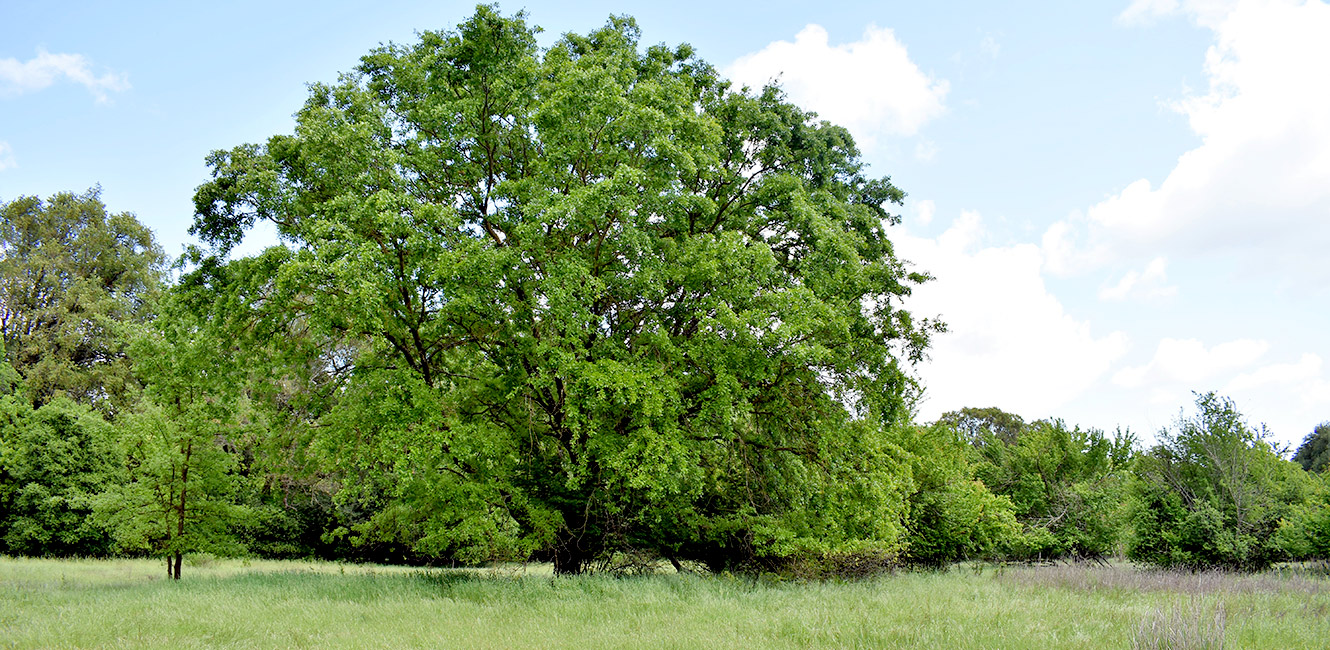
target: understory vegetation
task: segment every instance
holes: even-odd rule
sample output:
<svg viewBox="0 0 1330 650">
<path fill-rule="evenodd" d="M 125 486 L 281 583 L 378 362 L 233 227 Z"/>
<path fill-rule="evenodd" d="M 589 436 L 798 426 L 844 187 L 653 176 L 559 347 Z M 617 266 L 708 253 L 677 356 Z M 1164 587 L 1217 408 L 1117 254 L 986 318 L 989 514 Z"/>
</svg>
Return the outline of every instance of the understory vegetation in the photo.
<svg viewBox="0 0 1330 650">
<path fill-rule="evenodd" d="M 195 196 L 197 245 L 172 262 L 131 213 L 109 214 L 96 190 L 0 203 L 0 553 L 17 556 L 153 558 L 179 581 L 193 556 L 328 560 L 457 568 L 546 561 L 558 575 L 651 573 L 661 566 L 747 578 L 472 582 L 454 573 L 324 576 L 249 574 L 195 583 L 188 594 L 235 588 L 265 603 L 281 592 L 331 594 L 326 586 L 416 603 L 399 614 L 368 608 L 363 616 L 409 619 L 440 597 L 472 616 L 456 593 L 525 598 L 551 616 L 573 616 L 550 593 L 573 589 L 585 605 L 620 589 L 650 612 L 682 591 L 721 603 L 713 614 L 694 608 L 696 632 L 765 598 L 773 612 L 728 630 L 725 643 L 852 645 L 932 641 L 947 646 L 998 613 L 957 604 L 1021 585 L 1020 570 L 994 578 L 908 573 L 881 585 L 768 586 L 748 580 L 865 578 L 906 567 L 944 568 L 961 561 L 1033 562 L 1122 558 L 1166 569 L 1260 571 L 1278 563 L 1330 560 L 1330 423 L 1315 428 L 1291 457 L 1224 396 L 1205 391 L 1152 441 L 1051 418 L 1030 422 L 996 407 L 963 409 L 921 423 L 916 372 L 943 320 L 907 310 L 911 290 L 932 278 L 896 256 L 886 231 L 905 195 L 886 177 L 869 177 L 849 132 L 789 103 L 779 87 L 736 88 L 686 46 L 642 46 L 636 22 L 624 16 L 541 49 L 526 18 L 483 6 L 455 29 L 376 49 L 334 84 L 312 84 L 292 132 L 214 152 Z M 28 578 L 6 595 L 22 608 L 89 600 L 113 628 L 115 612 L 166 597 L 163 585 L 34 587 Z M 1063 588 L 1025 593 L 1031 611 L 1126 607 L 1094 634 L 1120 635 L 1161 600 Z M 936 616 L 978 616 L 916 632 L 873 622 L 935 582 L 946 585 Z M 260 220 L 276 226 L 280 243 L 248 258 L 230 252 Z M 1035 626 L 1029 644 L 1082 645 L 1080 631 Z M 343 644 L 334 625 L 292 633 L 291 644 Z M 683 633 L 644 613 L 645 619 L 601 622 L 658 629 L 660 646 Z M 502 606 L 519 646 L 533 633 L 515 605 Z M 433 634 L 464 634 L 466 625 L 420 615 Z M 1229 628 L 1255 602 L 1240 599 L 1224 606 Z M 150 645 L 174 614 L 138 627 Z M 66 634 L 50 618 L 22 634 Z M 357 621 L 354 602 L 322 615 Z M 227 634 L 195 620 L 200 639 Z M 586 633 L 574 617 L 560 633 Z"/>
</svg>

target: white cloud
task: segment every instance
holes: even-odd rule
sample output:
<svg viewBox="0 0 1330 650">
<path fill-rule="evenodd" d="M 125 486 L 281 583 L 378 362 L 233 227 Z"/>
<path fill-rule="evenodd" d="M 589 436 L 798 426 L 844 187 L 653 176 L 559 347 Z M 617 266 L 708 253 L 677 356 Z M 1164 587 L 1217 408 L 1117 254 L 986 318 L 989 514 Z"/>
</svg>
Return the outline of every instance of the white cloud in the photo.
<svg viewBox="0 0 1330 650">
<path fill-rule="evenodd" d="M 928 390 L 919 417 L 928 421 L 943 412 L 969 406 L 995 406 L 1030 417 L 1046 417 L 1100 380 L 1127 349 L 1127 337 L 1119 332 L 1096 336 L 1087 322 L 1072 317 L 1046 287 L 1039 271 L 1045 262 L 1040 247 L 1031 244 L 980 247 L 985 235 L 981 214 L 967 210 L 935 239 L 912 236 L 900 226 L 891 234 L 898 253 L 938 279 L 917 288 L 905 306 L 917 315 L 941 315 L 950 331 L 935 338 L 929 361 L 918 370 Z"/>
<path fill-rule="evenodd" d="M 907 50 L 890 29 L 868 26 L 860 41 L 838 45 L 829 44 L 827 30 L 811 23 L 796 35 L 794 42 L 776 41 L 759 51 L 741 57 L 725 69 L 725 74 L 736 83 L 757 88 L 776 80 L 797 105 L 817 112 L 821 118 L 849 128 L 866 148 L 871 148 L 879 137 L 914 135 L 926 123 L 944 113 L 944 100 L 949 88 L 947 80 L 937 80 L 926 74 L 910 59 Z"/>
<path fill-rule="evenodd" d="M 1213 2 L 1141 0 L 1123 12 L 1123 21 L 1181 12 L 1214 32 L 1215 40 L 1205 58 L 1210 90 L 1170 104 L 1185 116 L 1202 144 L 1180 156 L 1173 170 L 1157 185 L 1146 179 L 1137 180 L 1103 202 L 1050 228 L 1044 241 L 1055 271 L 1076 270 L 1067 260 L 1078 260 L 1081 267 L 1127 258 L 1145 260 L 1164 253 L 1174 259 L 1220 254 L 1233 257 L 1243 271 L 1275 274 L 1323 287 L 1330 278 L 1330 266 L 1324 265 L 1324 242 L 1330 241 L 1330 84 L 1324 83 L 1330 73 L 1330 5 L 1317 1 L 1298 3 L 1257 1 Z"/>
<path fill-rule="evenodd" d="M 935 213 L 936 207 L 934 200 L 920 200 L 914 204 L 916 220 L 920 225 L 926 226 L 931 223 Z"/>
<path fill-rule="evenodd" d="M 1122 301 L 1130 297 L 1155 298 L 1171 297 L 1177 294 L 1178 287 L 1167 284 L 1167 260 L 1163 257 L 1158 257 L 1148 263 L 1142 271 L 1130 270 L 1114 285 L 1102 287 L 1099 292 L 1099 299 L 1107 301 Z"/>
<path fill-rule="evenodd" d="M 108 100 L 107 92 L 118 92 L 130 88 L 127 76 L 122 73 L 107 72 L 99 76 L 92 72 L 89 61 L 83 55 L 64 53 L 55 54 L 39 49 L 36 57 L 22 62 L 15 58 L 0 59 L 0 95 L 16 95 L 45 89 L 63 78 L 86 87 L 100 103 Z"/>
<path fill-rule="evenodd" d="M 254 225 L 246 231 L 242 241 L 230 250 L 231 258 L 236 259 L 260 254 L 268 248 L 280 244 L 280 240 L 276 225 L 267 219 L 260 219 L 255 221 Z"/>
<path fill-rule="evenodd" d="M 6 141 L 0 141 L 0 171 L 11 168 L 17 167 L 17 163 L 13 155 L 11 146 Z"/>
<path fill-rule="evenodd" d="M 1096 265 L 1097 253 L 1087 251 L 1080 241 L 1083 231 L 1077 227 L 1084 218 L 1080 213 L 1073 213 L 1068 219 L 1051 224 L 1042 236 L 1041 247 L 1044 258 L 1044 268 L 1054 274 L 1063 275 L 1083 270 Z"/>
<path fill-rule="evenodd" d="M 1132 4 L 1118 16 L 1118 21 L 1123 24 L 1132 25 L 1146 25 L 1158 18 L 1183 13 L 1191 15 L 1199 24 L 1209 27 L 1221 21 L 1231 11 L 1236 2 L 1235 0 L 1168 0 L 1133 0 Z"/>
<path fill-rule="evenodd" d="M 1267 365 L 1250 372 L 1236 376 L 1225 385 L 1225 392 L 1240 392 L 1273 385 L 1288 385 L 1307 384 L 1320 378 L 1322 361 L 1317 354 L 1303 354 L 1299 362 Z"/>
<path fill-rule="evenodd" d="M 1257 405 L 1256 420 L 1266 423 L 1278 439 L 1296 446 L 1315 424 L 1330 419 L 1330 412 L 1326 407 L 1330 402 L 1330 380 L 1325 375 L 1322 358 L 1315 353 L 1305 353 L 1296 362 L 1272 363 L 1236 376 L 1224 385 L 1222 392 L 1235 398 L 1239 403 Z"/>
<path fill-rule="evenodd" d="M 1146 365 L 1124 368 L 1113 375 L 1112 382 L 1121 387 L 1135 389 L 1150 389 L 1161 400 L 1172 400 L 1172 395 L 1218 381 L 1221 374 L 1245 368 L 1253 364 L 1268 351 L 1270 344 L 1264 340 L 1241 339 L 1223 343 L 1207 348 L 1200 340 L 1164 338 L 1159 343 L 1154 356 Z"/>
</svg>

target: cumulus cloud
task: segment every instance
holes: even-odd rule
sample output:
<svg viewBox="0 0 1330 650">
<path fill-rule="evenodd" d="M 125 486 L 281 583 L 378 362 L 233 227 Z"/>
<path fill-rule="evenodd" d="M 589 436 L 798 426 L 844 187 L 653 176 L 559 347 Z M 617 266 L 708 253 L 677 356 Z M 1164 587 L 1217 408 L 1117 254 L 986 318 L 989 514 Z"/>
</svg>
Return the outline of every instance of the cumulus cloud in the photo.
<svg viewBox="0 0 1330 650">
<path fill-rule="evenodd" d="M 1303 354 L 1298 362 L 1266 365 L 1250 372 L 1238 375 L 1228 382 L 1225 387 L 1226 392 L 1243 392 L 1274 385 L 1295 385 L 1312 386 L 1321 375 L 1322 359 L 1314 353 Z"/>
<path fill-rule="evenodd" d="M 1145 365 L 1120 369 L 1112 378 L 1113 384 L 1126 388 L 1149 388 L 1161 399 L 1173 400 L 1172 396 L 1180 391 L 1217 383 L 1222 374 L 1249 367 L 1262 357 L 1271 347 L 1265 340 L 1241 339 L 1223 343 L 1207 348 L 1200 340 L 1164 338 L 1159 343 L 1153 358 Z"/>
<path fill-rule="evenodd" d="M 918 315 L 941 315 L 950 331 L 935 338 L 929 361 L 919 371 L 928 391 L 919 416 L 926 421 L 946 411 L 968 406 L 997 406 L 1031 417 L 1045 417 L 1099 381 L 1127 350 L 1127 337 L 1119 332 L 1096 336 L 1088 322 L 1074 318 L 1048 290 L 1040 273 L 1044 256 L 1037 245 L 982 246 L 986 236 L 981 214 L 966 210 L 937 238 L 914 237 L 902 227 L 893 228 L 892 238 L 899 254 L 938 279 L 916 289 L 906 306 Z"/>
<path fill-rule="evenodd" d="M 1330 404 L 1330 378 L 1326 377 L 1322 357 L 1313 353 L 1304 353 L 1297 361 L 1270 363 L 1237 375 L 1223 385 L 1222 392 L 1242 402 L 1261 405 L 1260 418 L 1281 441 L 1295 445 L 1310 431 L 1314 424 L 1327 420 L 1326 404 Z"/>
<path fill-rule="evenodd" d="M 1117 17 L 1120 23 L 1131 25 L 1147 24 L 1157 17 L 1170 14 L 1176 12 L 1179 8 L 1177 0 L 1135 0 Z"/>
<path fill-rule="evenodd" d="M 1116 283 L 1111 286 L 1102 287 L 1099 292 L 1099 299 L 1107 301 L 1123 301 L 1130 297 L 1153 298 L 1161 298 L 1176 295 L 1178 288 L 1167 284 L 1167 258 L 1159 257 L 1148 263 L 1142 271 L 1130 270 Z"/>
<path fill-rule="evenodd" d="M 0 94 L 15 95 L 42 90 L 63 79 L 82 85 L 90 91 L 99 102 L 107 102 L 109 92 L 118 92 L 130 88 L 127 76 L 122 73 L 107 72 L 98 75 L 92 71 L 90 62 L 83 55 L 66 53 L 53 54 L 39 49 L 36 57 L 23 62 L 13 58 L 0 59 Z"/>
<path fill-rule="evenodd" d="M 0 172 L 10 168 L 17 167 L 17 163 L 13 155 L 11 146 L 6 141 L 0 141 Z"/>
<path fill-rule="evenodd" d="M 1168 0 L 1138 0 L 1122 14 L 1125 22 L 1179 12 L 1214 32 L 1215 40 L 1204 58 L 1209 90 L 1169 104 L 1185 116 L 1202 144 L 1183 154 L 1163 181 L 1137 180 L 1106 200 L 1050 228 L 1043 240 L 1051 255 L 1082 260 L 1082 266 L 1123 258 L 1147 260 L 1164 252 L 1175 258 L 1220 254 L 1235 257 L 1247 271 L 1283 274 L 1321 287 L 1330 277 L 1330 266 L 1323 264 L 1324 244 L 1330 237 L 1330 90 L 1330 47 L 1330 5 L 1316 1 L 1296 3 L 1243 0 L 1235 2 L 1179 2 Z M 1075 270 L 1065 264 L 1052 270 Z"/>
<path fill-rule="evenodd" d="M 811 23 L 796 35 L 794 42 L 776 41 L 759 51 L 741 57 L 725 69 L 725 74 L 737 83 L 759 88 L 772 81 L 777 81 L 797 105 L 817 112 L 821 118 L 849 128 L 867 149 L 881 137 L 914 135 L 926 123 L 942 114 L 949 83 L 924 73 L 909 57 L 907 49 L 890 29 L 868 26 L 859 41 L 831 46 L 827 30 Z"/>
</svg>

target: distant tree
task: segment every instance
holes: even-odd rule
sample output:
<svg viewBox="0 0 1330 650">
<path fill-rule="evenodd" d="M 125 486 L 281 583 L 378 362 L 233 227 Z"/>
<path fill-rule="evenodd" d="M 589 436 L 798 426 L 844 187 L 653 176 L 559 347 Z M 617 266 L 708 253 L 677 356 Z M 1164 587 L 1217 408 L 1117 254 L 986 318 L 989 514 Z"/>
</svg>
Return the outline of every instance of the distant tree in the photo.
<svg viewBox="0 0 1330 650">
<path fill-rule="evenodd" d="M 1157 565 L 1196 568 L 1217 567 L 1258 571 L 1286 555 L 1275 535 L 1282 521 L 1308 500 L 1309 477 L 1294 464 L 1279 457 L 1270 443 L 1268 431 L 1248 425 L 1231 400 L 1207 392 L 1196 397 L 1196 415 L 1179 418 L 1173 428 L 1160 432 L 1158 445 L 1135 459 L 1131 511 L 1133 534 L 1127 548 L 1130 558 Z"/>
<path fill-rule="evenodd" d="M 244 305 L 267 318 L 311 332 L 310 340 L 350 344 L 315 356 L 338 368 L 326 390 L 336 407 L 310 411 L 317 447 L 337 449 L 342 471 L 389 488 L 395 504 L 376 518 L 381 531 L 426 552 L 466 559 L 546 557 L 564 574 L 630 551 L 703 561 L 719 569 L 775 558 L 864 547 L 899 550 L 903 539 L 905 461 L 887 429 L 906 417 L 913 383 L 907 366 L 920 360 L 937 325 L 900 307 L 911 287 L 928 279 L 896 258 L 884 225 L 904 195 L 886 178 L 868 178 L 850 134 L 788 103 L 778 88 L 736 89 L 686 47 L 640 46 L 637 24 L 622 17 L 587 35 L 568 34 L 543 51 L 527 22 L 483 6 L 454 32 L 424 32 L 417 44 L 380 47 L 335 84 L 314 84 L 293 133 L 210 155 L 211 179 L 197 190 L 194 231 L 223 254 L 257 219 L 273 222 L 289 247 L 264 254 L 273 264 Z"/>
<path fill-rule="evenodd" d="M 1293 461 L 1301 465 L 1304 470 L 1312 472 L 1323 472 L 1330 464 L 1330 422 L 1324 422 L 1315 427 L 1313 431 L 1307 435 L 1293 456 Z"/>
<path fill-rule="evenodd" d="M 1128 432 L 1111 437 L 1100 430 L 1069 427 L 1060 419 L 1038 421 L 1023 427 L 1013 443 L 977 445 L 975 473 L 994 493 L 1008 497 L 1014 505 L 1015 516 L 1024 526 L 1023 554 L 1047 558 L 1069 556 L 1096 557 L 1114 553 L 1121 536 L 1125 481 L 1134 439 Z"/>
<path fill-rule="evenodd" d="M 1315 496 L 1286 519 L 1279 532 L 1280 545 L 1292 558 L 1300 560 L 1330 560 L 1330 472 L 1325 471 L 1330 465 L 1330 422 L 1324 422 L 1315 427 L 1305 438 L 1291 459 L 1307 471 L 1321 474 Z"/>
<path fill-rule="evenodd" d="M 1312 478 L 1308 497 L 1304 503 L 1294 505 L 1291 511 L 1281 521 L 1279 529 L 1276 534 L 1275 543 L 1290 559 L 1301 561 L 1316 560 L 1323 561 L 1330 560 L 1330 472 L 1323 471 Z"/>
<path fill-rule="evenodd" d="M 8 360 L 24 379 L 34 407 L 44 405 L 62 393 L 81 403 L 107 412 L 124 405 L 130 365 L 114 330 L 117 323 L 142 321 L 150 311 L 152 297 L 161 283 L 164 258 L 151 233 L 129 213 L 108 214 L 96 188 L 81 195 L 61 192 L 44 201 L 35 197 L 20 197 L 0 206 L 0 322 Z"/>
<path fill-rule="evenodd" d="M 963 434 L 969 442 L 977 446 L 981 446 L 994 439 L 1009 445 L 1015 443 L 1027 424 L 1019 415 L 1008 413 L 996 407 L 980 408 L 966 407 L 956 411 L 949 411 L 938 418 L 937 423 L 951 428 Z"/>
<path fill-rule="evenodd" d="M 193 552 L 232 553 L 240 550 L 233 528 L 246 517 L 247 511 L 236 503 L 236 457 L 227 449 L 237 433 L 235 412 L 239 382 L 238 370 L 228 352 L 228 344 L 170 295 L 162 302 L 162 314 L 134 335 L 129 345 L 136 375 L 145 383 L 144 395 L 136 409 L 117 418 L 118 441 L 127 481 L 103 492 L 94 501 L 95 520 L 110 529 L 122 549 L 147 552 L 165 559 L 169 576 L 180 579 L 183 555 Z"/>
<path fill-rule="evenodd" d="M 941 423 L 926 427 L 899 427 L 895 440 L 910 454 L 914 488 L 909 497 L 908 537 L 907 558 L 914 563 L 931 566 L 939 566 L 969 558 L 988 558 L 1005 554 L 1021 542 L 1021 527 L 1015 517 L 1014 507 L 1009 497 L 994 495 L 975 475 L 975 469 L 970 459 L 968 438 L 958 431 Z"/>
</svg>

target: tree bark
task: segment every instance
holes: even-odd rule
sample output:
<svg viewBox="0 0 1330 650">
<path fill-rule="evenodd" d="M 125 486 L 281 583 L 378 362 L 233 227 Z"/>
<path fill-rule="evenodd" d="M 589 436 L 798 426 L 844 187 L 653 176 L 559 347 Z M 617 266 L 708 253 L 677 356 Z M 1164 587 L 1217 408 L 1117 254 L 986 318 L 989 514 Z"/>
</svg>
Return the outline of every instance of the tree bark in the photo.
<svg viewBox="0 0 1330 650">
<path fill-rule="evenodd" d="M 587 554 L 577 546 L 577 540 L 573 538 L 567 538 L 557 545 L 554 551 L 554 574 L 559 575 L 577 575 L 582 573 L 589 558 Z"/>
<path fill-rule="evenodd" d="M 181 486 L 178 509 L 178 515 L 176 537 L 177 542 L 183 535 L 185 531 L 187 496 L 187 485 L 190 459 L 192 455 L 192 441 L 186 445 L 184 452 L 184 460 L 181 471 Z M 174 556 L 174 574 L 173 579 L 180 580 L 182 558 L 182 551 L 177 551 Z"/>
</svg>

